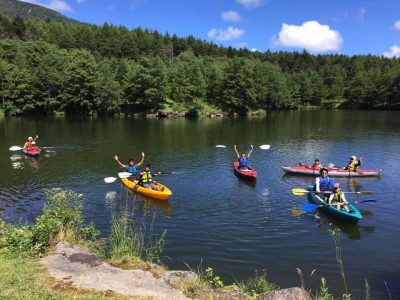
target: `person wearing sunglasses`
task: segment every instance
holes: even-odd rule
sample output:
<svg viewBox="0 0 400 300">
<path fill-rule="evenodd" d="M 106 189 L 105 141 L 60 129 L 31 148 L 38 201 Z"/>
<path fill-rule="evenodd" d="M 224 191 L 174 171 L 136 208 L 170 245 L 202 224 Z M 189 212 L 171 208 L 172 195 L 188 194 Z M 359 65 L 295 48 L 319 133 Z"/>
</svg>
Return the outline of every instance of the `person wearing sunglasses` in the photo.
<svg viewBox="0 0 400 300">
<path fill-rule="evenodd" d="M 334 183 L 332 179 L 328 176 L 328 169 L 324 168 L 321 168 L 320 171 L 320 176 L 316 178 L 315 185 L 315 189 L 316 193 L 323 193 L 328 191 L 332 191 L 334 188 Z"/>
</svg>

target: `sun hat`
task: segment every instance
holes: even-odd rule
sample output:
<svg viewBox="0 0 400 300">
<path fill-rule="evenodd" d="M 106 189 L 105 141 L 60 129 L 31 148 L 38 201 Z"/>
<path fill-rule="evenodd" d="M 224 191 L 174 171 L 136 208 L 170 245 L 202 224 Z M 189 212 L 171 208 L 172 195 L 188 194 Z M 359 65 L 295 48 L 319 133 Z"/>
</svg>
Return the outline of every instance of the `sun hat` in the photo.
<svg viewBox="0 0 400 300">
<path fill-rule="evenodd" d="M 334 186 L 335 189 L 340 188 L 340 184 L 339 183 L 335 183 Z"/>
<path fill-rule="evenodd" d="M 354 160 L 356 160 L 356 156 L 351 156 L 350 158 Z"/>
<path fill-rule="evenodd" d="M 33 138 L 32 137 L 28 137 L 28 140 L 33 140 Z"/>
</svg>

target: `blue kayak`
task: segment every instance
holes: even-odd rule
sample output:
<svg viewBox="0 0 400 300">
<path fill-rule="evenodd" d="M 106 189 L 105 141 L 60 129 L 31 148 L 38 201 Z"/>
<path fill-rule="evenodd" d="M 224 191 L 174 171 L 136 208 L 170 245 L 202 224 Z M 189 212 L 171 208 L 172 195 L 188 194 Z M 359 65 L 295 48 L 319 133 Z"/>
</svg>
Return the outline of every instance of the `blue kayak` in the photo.
<svg viewBox="0 0 400 300">
<path fill-rule="evenodd" d="M 337 210 L 336 205 L 331 205 L 331 206 L 318 195 L 313 191 L 313 186 L 309 186 L 307 190 L 311 192 L 308 194 L 308 200 L 312 203 L 319 205 L 321 210 L 329 215 L 334 218 L 341 221 L 347 222 L 351 224 L 357 224 L 360 219 L 362 219 L 362 215 L 356 207 L 351 204 L 348 205 L 350 211 L 348 212 L 343 208 Z"/>
</svg>

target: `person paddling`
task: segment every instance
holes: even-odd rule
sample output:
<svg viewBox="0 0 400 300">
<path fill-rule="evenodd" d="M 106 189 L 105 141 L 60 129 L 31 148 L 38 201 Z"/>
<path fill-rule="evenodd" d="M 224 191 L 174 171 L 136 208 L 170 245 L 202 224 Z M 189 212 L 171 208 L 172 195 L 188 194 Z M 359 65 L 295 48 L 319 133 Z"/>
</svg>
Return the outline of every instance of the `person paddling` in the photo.
<svg viewBox="0 0 400 300">
<path fill-rule="evenodd" d="M 239 164 L 240 170 L 248 170 L 248 162 L 250 158 L 251 154 L 254 149 L 253 145 L 251 145 L 251 148 L 248 154 L 247 153 L 247 157 L 245 153 L 238 154 L 240 153 L 237 150 L 236 144 L 235 146 L 234 144 L 234 149 L 236 153 L 238 160 L 239 160 Z"/>
<path fill-rule="evenodd" d="M 27 151 L 32 149 L 35 148 L 39 148 L 36 145 L 35 141 L 38 137 L 37 135 L 34 140 L 32 137 L 28 137 L 28 138 L 23 147 L 23 150 L 27 150 Z"/>
<path fill-rule="evenodd" d="M 144 172 L 140 173 L 140 179 L 138 183 L 137 183 L 135 187 L 138 188 L 136 187 L 140 184 L 145 188 L 156 190 L 158 191 L 159 190 L 157 182 L 153 180 L 153 177 L 156 176 L 160 176 L 161 174 L 161 172 L 155 172 L 149 168 L 152 166 L 149 164 L 147 164 L 145 169 Z"/>
<path fill-rule="evenodd" d="M 349 203 L 346 201 L 344 193 L 341 190 L 339 182 L 334 185 L 334 191 L 329 198 L 329 205 L 336 205 L 337 209 L 340 210 L 342 206 L 348 213 L 350 211 L 347 204 Z"/>
<path fill-rule="evenodd" d="M 324 168 L 321 168 L 320 171 L 320 176 L 316 178 L 315 185 L 315 189 L 316 193 L 322 193 L 328 191 L 332 191 L 334 187 L 334 183 L 332 179 L 329 178 L 328 173 L 328 169 Z"/>
<path fill-rule="evenodd" d="M 141 160 L 137 165 L 132 158 L 130 159 L 128 165 L 122 164 L 119 160 L 119 158 L 116 154 L 114 157 L 118 164 L 128 172 L 132 174 L 133 176 L 137 175 L 138 171 L 137 168 L 143 164 L 145 155 L 143 151 L 142 153 L 142 158 Z"/>
<path fill-rule="evenodd" d="M 347 166 L 342 169 L 347 170 L 351 172 L 356 172 L 358 167 L 362 165 L 361 164 L 362 157 L 359 158 L 359 160 L 357 160 L 356 156 L 351 156 L 349 162 Z"/>
</svg>

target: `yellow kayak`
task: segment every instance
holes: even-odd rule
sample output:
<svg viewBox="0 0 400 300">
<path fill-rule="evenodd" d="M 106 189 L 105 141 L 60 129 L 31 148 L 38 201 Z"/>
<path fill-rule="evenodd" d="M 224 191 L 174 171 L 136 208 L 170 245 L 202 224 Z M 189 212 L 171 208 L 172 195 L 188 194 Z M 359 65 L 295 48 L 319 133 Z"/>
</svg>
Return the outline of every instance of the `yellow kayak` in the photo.
<svg viewBox="0 0 400 300">
<path fill-rule="evenodd" d="M 159 189 L 158 191 L 149 188 L 145 188 L 141 186 L 137 186 L 135 185 L 139 182 L 136 180 L 132 181 L 127 178 L 122 178 L 121 180 L 122 182 L 125 186 L 133 191 L 145 196 L 155 199 L 162 200 L 168 200 L 169 196 L 173 195 L 172 194 L 171 190 L 169 189 L 165 186 L 159 183 L 157 185 Z"/>
</svg>

